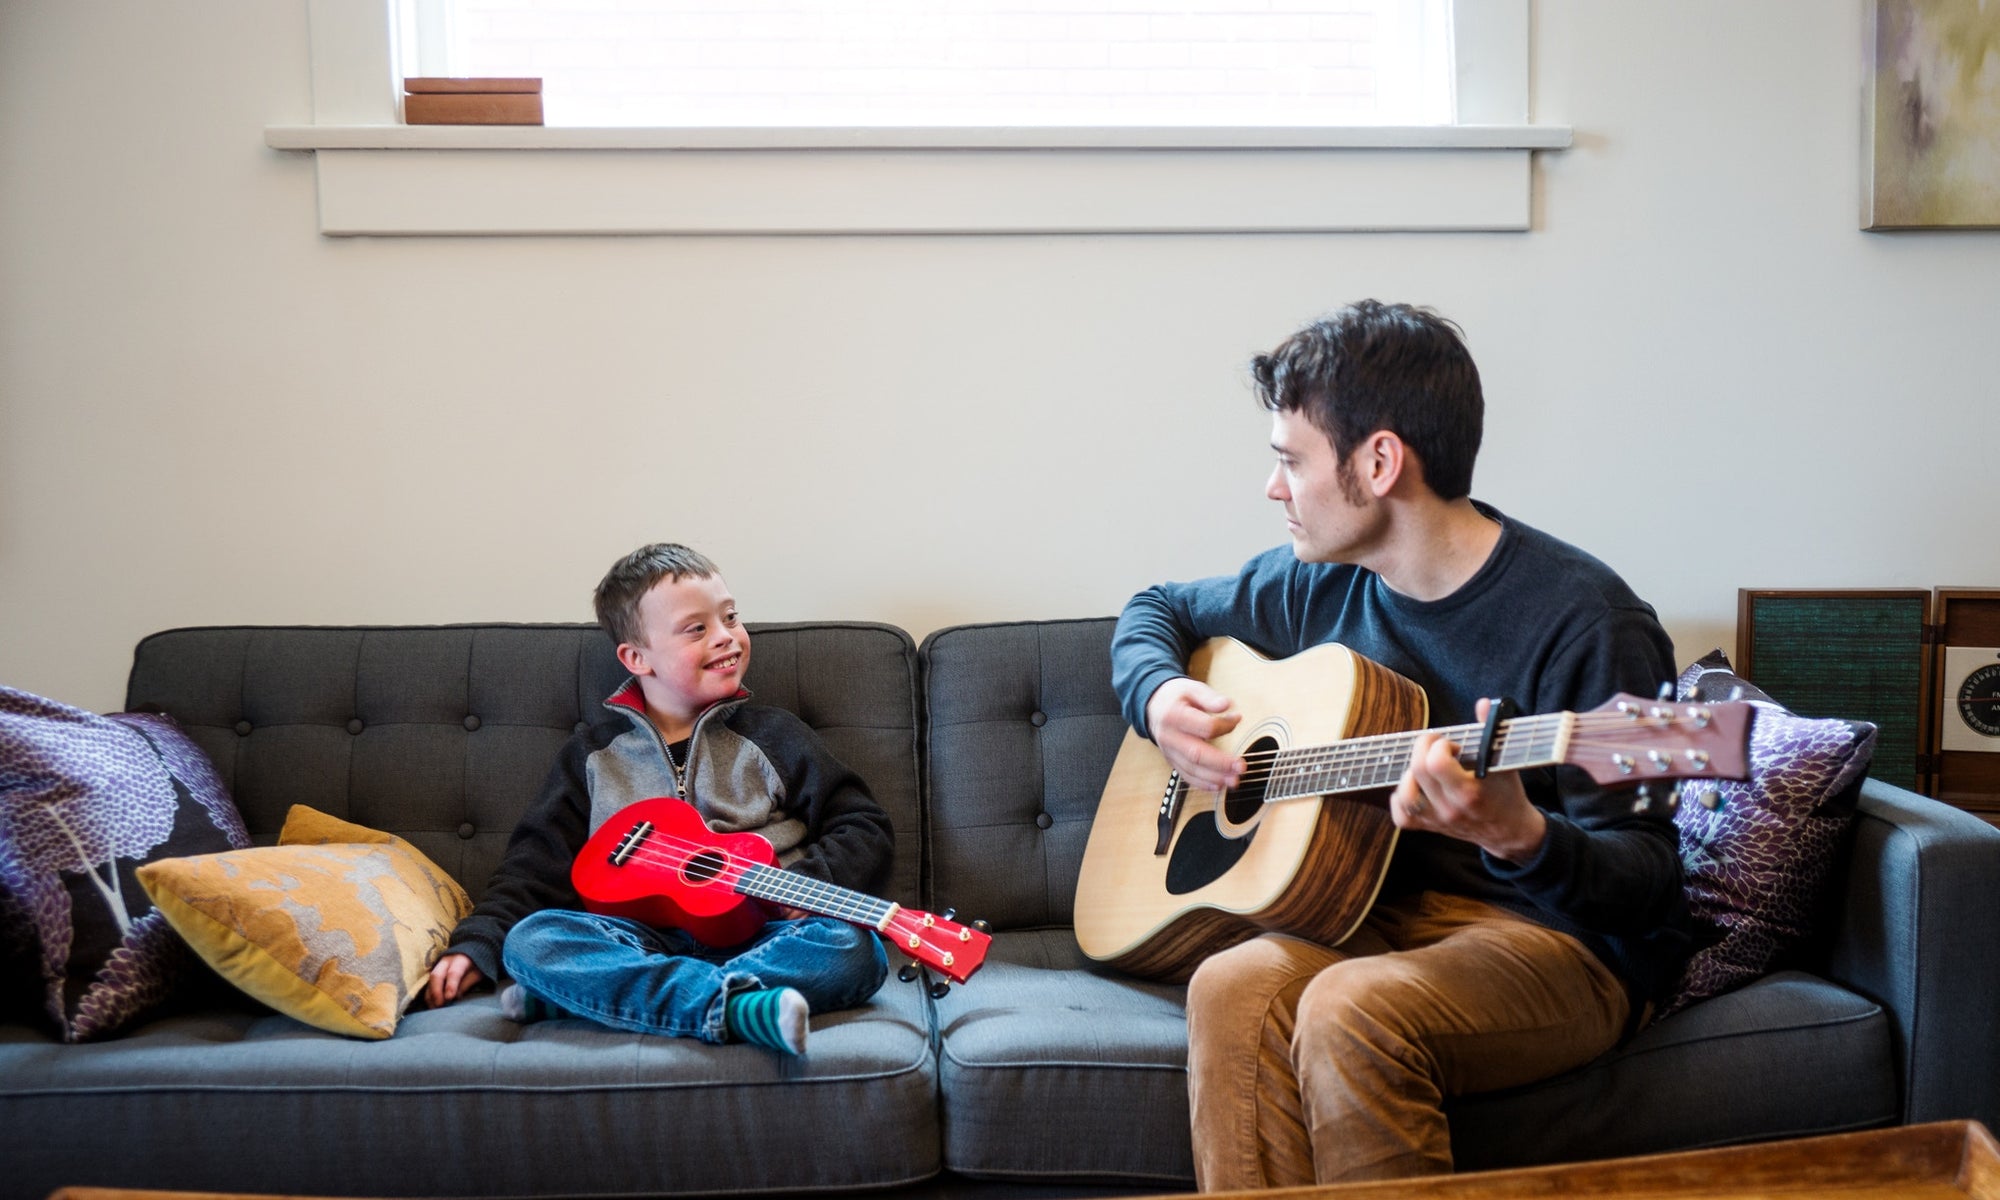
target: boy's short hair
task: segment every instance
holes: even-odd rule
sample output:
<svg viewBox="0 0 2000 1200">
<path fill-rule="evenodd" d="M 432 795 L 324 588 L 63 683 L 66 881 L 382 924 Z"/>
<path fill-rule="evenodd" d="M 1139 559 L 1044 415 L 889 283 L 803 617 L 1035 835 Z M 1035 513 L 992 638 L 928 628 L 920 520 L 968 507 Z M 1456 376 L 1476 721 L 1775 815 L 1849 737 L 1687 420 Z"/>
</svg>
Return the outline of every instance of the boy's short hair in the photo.
<svg viewBox="0 0 2000 1200">
<path fill-rule="evenodd" d="M 638 610 L 641 598 L 662 579 L 710 578 L 720 574 L 716 565 L 704 555 L 683 545 L 672 543 L 654 543 L 639 548 L 617 561 L 598 584 L 594 596 L 595 611 L 599 623 L 616 643 L 643 644 L 643 629 Z"/>
<path fill-rule="evenodd" d="M 1425 482 L 1441 499 L 1454 500 L 1468 495 L 1482 434 L 1483 398 L 1479 374 L 1455 324 L 1427 308 L 1369 300 L 1359 301 L 1301 329 L 1271 353 L 1255 356 L 1250 367 L 1260 402 L 1271 411 L 1300 412 L 1330 440 L 1346 473 L 1346 460 L 1360 440 L 1379 428 L 1393 431 L 1417 454 Z"/>
</svg>

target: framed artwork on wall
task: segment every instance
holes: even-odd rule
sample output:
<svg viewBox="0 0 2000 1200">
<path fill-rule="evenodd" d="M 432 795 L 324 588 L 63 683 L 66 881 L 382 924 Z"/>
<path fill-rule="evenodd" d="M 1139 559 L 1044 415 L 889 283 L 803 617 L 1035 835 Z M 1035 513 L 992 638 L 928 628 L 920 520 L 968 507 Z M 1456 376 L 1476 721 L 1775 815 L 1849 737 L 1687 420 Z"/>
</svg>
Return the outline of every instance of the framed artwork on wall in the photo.
<svg viewBox="0 0 2000 1200">
<path fill-rule="evenodd" d="M 2000 228 L 2000 73 L 1988 65 L 2000 59 L 2000 4 L 1971 0 L 1868 0 L 1862 149 L 1863 181 L 1862 228 L 1872 230 L 1935 228 Z"/>
</svg>

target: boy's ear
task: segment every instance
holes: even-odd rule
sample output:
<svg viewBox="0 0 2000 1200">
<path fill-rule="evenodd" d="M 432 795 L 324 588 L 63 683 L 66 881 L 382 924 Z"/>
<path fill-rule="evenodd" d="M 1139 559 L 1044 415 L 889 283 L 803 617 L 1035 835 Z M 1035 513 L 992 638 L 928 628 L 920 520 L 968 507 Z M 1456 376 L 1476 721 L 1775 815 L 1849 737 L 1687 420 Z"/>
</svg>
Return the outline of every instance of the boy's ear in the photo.
<svg viewBox="0 0 2000 1200">
<path fill-rule="evenodd" d="M 630 644 L 620 642 L 616 648 L 616 654 L 619 661 L 629 674 L 640 676 L 653 674 L 652 669 L 639 649 Z"/>
</svg>

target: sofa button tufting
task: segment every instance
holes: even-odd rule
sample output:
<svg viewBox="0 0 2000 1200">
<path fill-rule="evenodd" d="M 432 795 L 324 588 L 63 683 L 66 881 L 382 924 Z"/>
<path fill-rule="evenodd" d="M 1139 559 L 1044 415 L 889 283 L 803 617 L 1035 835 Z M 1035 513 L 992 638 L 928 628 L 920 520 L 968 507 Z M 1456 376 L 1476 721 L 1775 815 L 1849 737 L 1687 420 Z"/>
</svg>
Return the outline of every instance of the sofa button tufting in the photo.
<svg viewBox="0 0 2000 1200">
<path fill-rule="evenodd" d="M 479 718 L 475 715 L 467 715 L 464 719 L 463 723 L 464 727 L 467 731 L 475 731 L 480 728 L 481 723 Z"/>
<path fill-rule="evenodd" d="M 1031 725 L 1038 728 L 1044 726 L 1048 719 L 1045 713 L 1038 710 L 1032 713 L 1029 718 Z"/>
<path fill-rule="evenodd" d="M 236 733 L 240 736 L 247 736 L 252 730 L 251 724 L 246 720 L 239 720 L 234 727 Z"/>
<path fill-rule="evenodd" d="M 473 837 L 476 831 L 474 825 L 470 822 L 465 822 L 460 824 L 457 830 L 458 836 L 462 839 L 469 839 Z"/>
<path fill-rule="evenodd" d="M 346 724 L 346 730 L 352 735 L 358 735 L 364 729 L 364 723 L 358 718 L 352 718 Z"/>
<path fill-rule="evenodd" d="M 1053 823 L 1053 818 L 1048 812 L 1042 812 L 1036 815 L 1035 823 L 1039 829 L 1046 830 L 1052 827 Z"/>
</svg>

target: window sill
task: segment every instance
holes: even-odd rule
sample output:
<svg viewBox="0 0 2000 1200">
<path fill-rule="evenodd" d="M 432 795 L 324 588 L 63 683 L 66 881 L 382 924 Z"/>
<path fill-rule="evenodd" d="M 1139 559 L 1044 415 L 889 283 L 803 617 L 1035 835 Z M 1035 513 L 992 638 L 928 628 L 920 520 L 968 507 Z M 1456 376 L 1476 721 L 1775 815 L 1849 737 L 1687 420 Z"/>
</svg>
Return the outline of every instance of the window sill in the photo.
<svg viewBox="0 0 2000 1200">
<path fill-rule="evenodd" d="M 321 232 L 330 235 L 1159 233 L 1526 230 L 1531 218 L 1531 154 L 1571 145 L 1571 130 L 1563 126 L 1062 128 L 1058 127 L 787 128 L 605 128 L 380 125 L 277 125 L 266 129 L 267 146 L 316 154 Z"/>
</svg>

